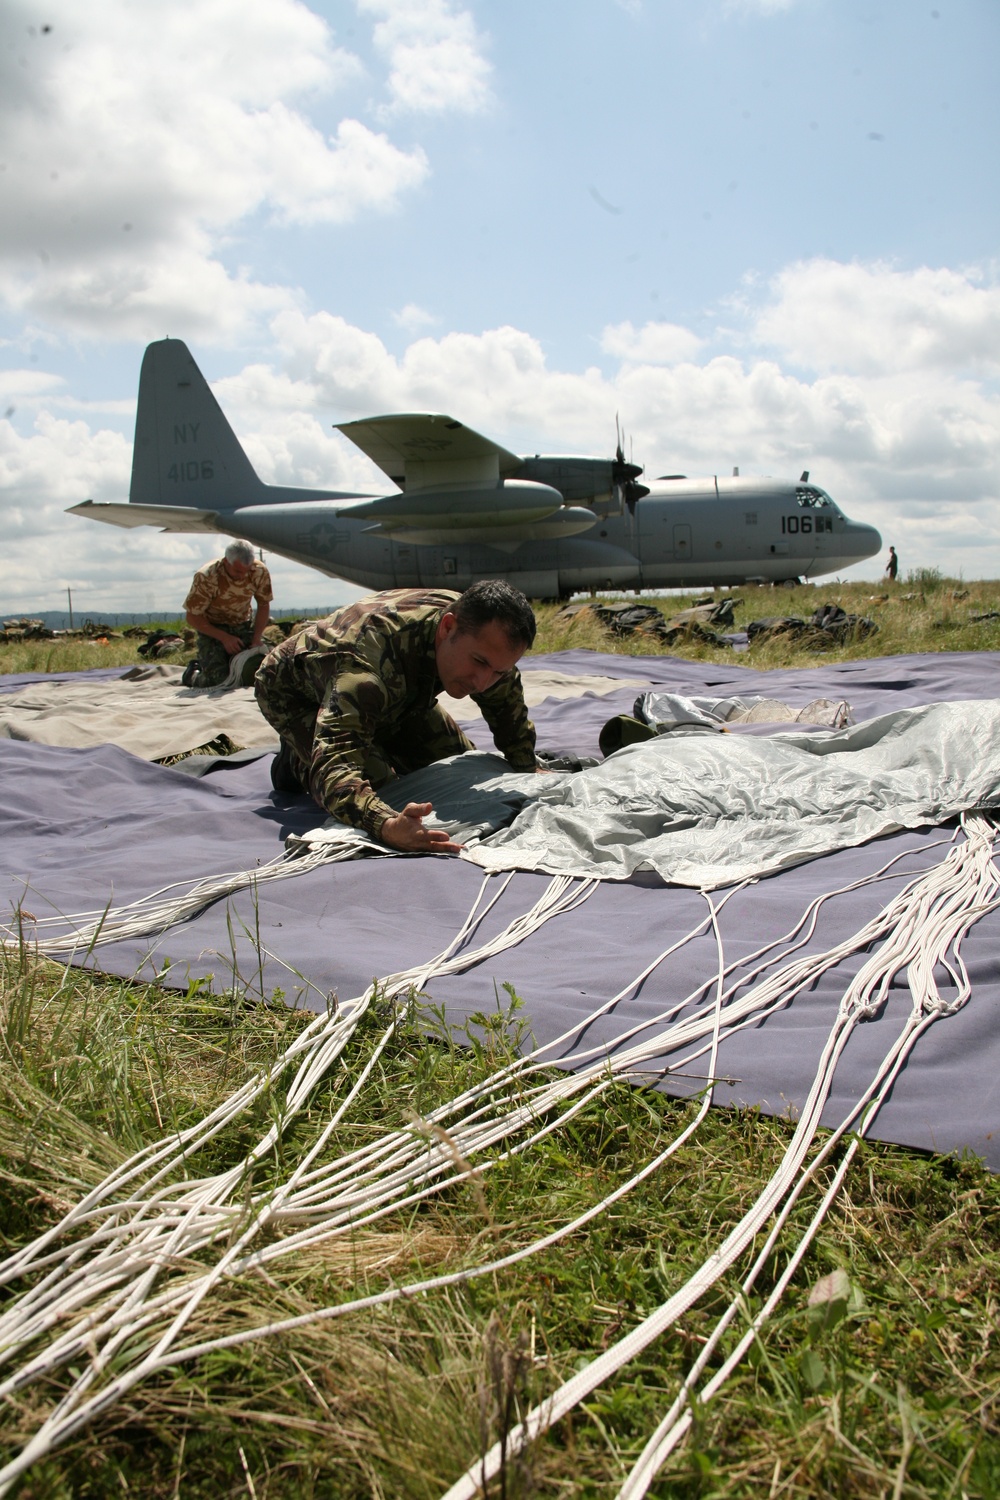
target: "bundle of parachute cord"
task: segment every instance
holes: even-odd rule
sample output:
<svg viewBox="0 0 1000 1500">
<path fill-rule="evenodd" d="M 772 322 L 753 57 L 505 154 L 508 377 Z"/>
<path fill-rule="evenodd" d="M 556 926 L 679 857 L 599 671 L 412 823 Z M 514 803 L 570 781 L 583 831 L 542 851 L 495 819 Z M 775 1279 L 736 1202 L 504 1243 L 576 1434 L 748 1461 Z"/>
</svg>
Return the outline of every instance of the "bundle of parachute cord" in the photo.
<svg viewBox="0 0 1000 1500">
<path fill-rule="evenodd" d="M 68 1382 L 21 1451 L 0 1470 L 0 1496 L 41 1459 L 123 1399 L 139 1382 L 217 1351 L 499 1272 L 583 1230 L 662 1166 L 696 1131 L 710 1106 L 720 1042 L 765 1018 L 853 955 L 867 955 L 841 995 L 814 1078 L 782 1160 L 759 1197 L 704 1262 L 662 1305 L 534 1409 L 448 1489 L 446 1500 L 479 1495 L 511 1455 L 546 1431 L 682 1317 L 739 1259 L 751 1259 L 740 1284 L 618 1494 L 639 1498 L 692 1424 L 692 1404 L 710 1401 L 744 1356 L 787 1288 L 902 1066 L 927 1027 L 969 1002 L 972 987 L 961 955 L 962 938 L 980 917 L 1000 906 L 1000 874 L 994 862 L 995 825 L 986 816 L 967 814 L 940 861 L 917 875 L 897 869 L 903 853 L 863 880 L 815 898 L 786 935 L 731 964 L 723 950 L 718 914 L 742 886 L 716 896 L 705 890 L 705 918 L 572 1030 L 515 1059 L 408 1128 L 389 1130 L 368 1144 L 337 1155 L 334 1137 L 404 1016 L 409 995 L 513 947 L 588 899 L 599 882 L 555 876 L 537 902 L 489 941 L 472 943 L 512 877 L 487 876 L 460 931 L 443 952 L 315 1018 L 281 1056 L 196 1125 L 146 1146 L 92 1189 L 55 1225 L 0 1264 L 0 1286 L 25 1286 L 0 1316 L 0 1399 L 9 1400 L 66 1370 Z M 493 1260 L 201 1341 L 188 1331 L 204 1301 L 228 1279 L 258 1270 L 309 1245 L 348 1235 L 496 1167 L 564 1127 L 619 1080 L 637 1081 L 651 1062 L 668 1076 L 707 1056 L 708 1084 L 696 1113 L 668 1145 L 599 1203 L 535 1241 Z M 256 1194 L 247 1190 L 254 1164 L 276 1160 L 296 1118 L 335 1071 L 363 1016 L 389 1002 L 383 1034 L 325 1125 L 280 1183 Z M 623 1029 L 612 1043 L 573 1048 L 597 1017 L 615 1013 L 655 970 L 709 930 L 716 938 L 717 972 L 657 1017 Z M 817 1131 L 840 1057 L 858 1023 L 879 1013 L 896 976 L 905 973 L 912 1000 L 908 1018 L 842 1121 L 816 1146 Z M 881 911 L 851 937 L 822 952 L 794 954 L 810 944 L 823 903 L 845 890 L 906 880 Z M 240 1164 L 216 1175 L 197 1176 L 198 1152 L 284 1079 L 285 1105 Z M 141 912 L 90 914 L 89 947 L 121 937 L 123 923 L 162 931 L 164 897 Z M 790 1245 L 787 1224 L 802 1194 L 831 1162 L 837 1163 L 804 1232 Z M 759 1309 L 748 1313 L 755 1280 L 780 1253 L 784 1266 Z M 741 1317 L 747 1326 L 721 1364 L 705 1373 L 728 1329 Z M 171 908 L 194 911 L 211 899 L 203 882 Z M 63 935 L 39 941 L 41 951 L 66 951 Z"/>
</svg>

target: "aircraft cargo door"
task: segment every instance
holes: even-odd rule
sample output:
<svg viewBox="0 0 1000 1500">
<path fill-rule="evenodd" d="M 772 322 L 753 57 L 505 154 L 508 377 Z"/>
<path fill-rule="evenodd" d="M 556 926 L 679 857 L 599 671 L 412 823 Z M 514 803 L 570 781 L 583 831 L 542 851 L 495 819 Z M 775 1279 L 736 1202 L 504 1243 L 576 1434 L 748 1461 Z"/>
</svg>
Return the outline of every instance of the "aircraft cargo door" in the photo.
<svg viewBox="0 0 1000 1500">
<path fill-rule="evenodd" d="M 675 524 L 672 529 L 673 535 L 673 551 L 674 561 L 683 563 L 691 558 L 692 552 L 691 526 L 687 524 Z"/>
</svg>

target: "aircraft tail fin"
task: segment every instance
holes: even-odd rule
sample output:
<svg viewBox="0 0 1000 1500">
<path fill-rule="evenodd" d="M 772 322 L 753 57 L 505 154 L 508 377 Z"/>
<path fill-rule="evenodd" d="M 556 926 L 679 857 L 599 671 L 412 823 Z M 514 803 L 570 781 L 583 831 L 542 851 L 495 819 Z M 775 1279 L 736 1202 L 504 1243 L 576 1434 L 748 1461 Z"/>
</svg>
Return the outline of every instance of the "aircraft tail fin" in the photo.
<svg viewBox="0 0 1000 1500">
<path fill-rule="evenodd" d="M 267 488 L 257 475 L 185 343 L 176 339 L 164 339 L 148 345 L 141 366 L 129 500 L 136 505 L 160 505 L 218 511 L 267 502 Z"/>
</svg>

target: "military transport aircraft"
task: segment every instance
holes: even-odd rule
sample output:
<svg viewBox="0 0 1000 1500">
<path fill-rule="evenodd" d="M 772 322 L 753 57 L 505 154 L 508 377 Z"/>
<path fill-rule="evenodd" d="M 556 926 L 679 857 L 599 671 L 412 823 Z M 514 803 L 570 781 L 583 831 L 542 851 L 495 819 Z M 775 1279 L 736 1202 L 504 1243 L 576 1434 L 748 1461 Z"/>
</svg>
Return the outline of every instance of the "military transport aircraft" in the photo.
<svg viewBox="0 0 1000 1500">
<path fill-rule="evenodd" d="M 168 531 L 224 533 L 373 590 L 416 585 L 462 589 L 477 579 L 503 576 L 532 598 L 567 598 L 573 591 L 786 582 L 840 571 L 881 551 L 881 536 L 872 526 L 850 521 L 805 472 L 798 482 L 767 479 L 667 476 L 648 487 L 637 482 L 642 468 L 625 462 L 620 439 L 614 459 L 547 456 L 519 457 L 446 415 L 388 415 L 339 424 L 339 428 L 386 474 L 398 491 L 376 495 L 270 486 L 259 479 L 184 342 L 169 338 L 148 345 L 141 368 L 129 503 L 82 502 L 69 512 L 122 527 L 154 525 Z"/>
</svg>

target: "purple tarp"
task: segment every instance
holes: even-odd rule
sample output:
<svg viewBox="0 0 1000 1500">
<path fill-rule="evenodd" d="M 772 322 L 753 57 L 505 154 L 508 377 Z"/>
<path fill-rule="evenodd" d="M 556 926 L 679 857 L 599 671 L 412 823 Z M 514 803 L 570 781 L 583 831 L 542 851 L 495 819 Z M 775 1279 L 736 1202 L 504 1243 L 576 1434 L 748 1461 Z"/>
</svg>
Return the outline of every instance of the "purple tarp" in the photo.
<svg viewBox="0 0 1000 1500">
<path fill-rule="evenodd" d="M 36 917 L 122 904 L 168 884 L 251 867 L 280 855 L 286 834 L 321 823 L 324 814 L 304 798 L 281 797 L 270 791 L 268 755 L 197 778 L 136 759 L 110 745 L 86 752 L 0 740 L 0 889 L 6 909 L 19 902 Z M 256 899 L 244 893 L 154 940 L 103 947 L 95 957 L 105 973 L 159 975 L 169 986 L 210 974 L 221 988 L 239 975 L 247 987 L 316 1007 L 332 989 L 345 998 L 360 993 L 372 978 L 416 965 L 446 947 L 472 904 L 483 875 L 462 860 L 428 857 L 354 861 L 258 888 Z M 643 879 L 603 886 L 576 912 L 550 921 L 533 939 L 464 975 L 433 982 L 432 997 L 455 1021 L 494 1005 L 505 981 L 521 995 L 537 1041 L 549 1040 L 592 1012 L 708 912 L 699 893 Z M 638 686 L 609 696 L 545 701 L 534 713 L 541 747 L 594 754 L 599 727 L 614 713 L 627 712 L 645 682 L 692 694 L 760 694 L 800 705 L 814 697 L 847 698 L 858 717 L 938 699 L 992 697 L 1000 659 L 992 653 L 894 658 L 774 673 L 667 658 L 635 658 L 571 652 L 534 660 L 552 669 L 631 678 Z M 884 1139 L 940 1151 L 972 1150 L 1000 1170 L 1000 1090 L 1000 913 L 976 924 L 962 948 L 973 982 L 973 997 L 961 1012 L 938 1021 L 920 1041 L 871 1133 Z M 904 854 L 898 877 L 827 902 L 809 951 L 821 951 L 854 932 L 897 892 L 904 879 L 942 859 L 952 829 L 901 834 L 797 867 L 737 893 L 723 909 L 721 924 L 727 958 L 735 960 L 790 929 L 812 897 L 850 883 Z M 736 1082 L 717 1089 L 719 1103 L 749 1103 L 781 1115 L 801 1106 L 843 990 L 861 958 L 840 966 L 781 1012 L 723 1044 L 718 1071 Z M 637 996 L 591 1027 L 586 1040 L 612 1044 L 618 1032 L 665 1009 L 715 973 L 715 940 L 706 934 L 655 971 Z M 900 980 L 880 1017 L 857 1028 L 838 1071 L 824 1123 L 837 1123 L 883 1057 L 909 1012 L 909 994 Z M 533 903 L 548 883 L 545 876 L 519 874 L 514 879 L 477 942 Z M 671 1093 L 698 1089 L 697 1076 L 669 1081 Z M 685 1071 L 704 1073 L 703 1060 Z"/>
</svg>

